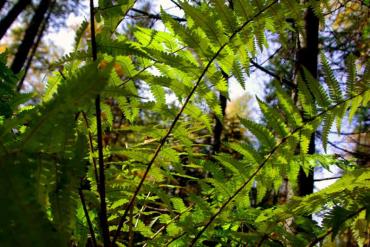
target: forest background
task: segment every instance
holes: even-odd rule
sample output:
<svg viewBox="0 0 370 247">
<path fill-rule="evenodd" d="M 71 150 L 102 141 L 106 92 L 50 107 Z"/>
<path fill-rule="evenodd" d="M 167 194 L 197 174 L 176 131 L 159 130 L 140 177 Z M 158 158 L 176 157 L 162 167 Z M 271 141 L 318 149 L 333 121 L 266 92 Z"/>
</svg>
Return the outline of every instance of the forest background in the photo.
<svg viewBox="0 0 370 247">
<path fill-rule="evenodd" d="M 143 246 L 299 246 L 369 246 L 369 163 L 368 110 L 370 70 L 369 59 L 370 30 L 368 1 L 201 1 L 169 1 L 175 10 L 153 8 L 152 3 L 141 1 L 103 1 L 91 2 L 42 0 L 38 1 L 2 1 L 0 5 L 1 68 L 0 135 L 1 139 L 0 243 L 4 246 Z M 80 15 L 80 6 L 91 13 L 76 29 L 73 50 L 60 58 L 58 50 L 44 40 L 50 30 L 60 31 L 71 12 Z M 245 96 L 229 101 L 236 83 L 245 89 L 257 88 L 264 91 L 255 101 L 253 96 Z M 256 88 L 256 79 L 265 82 Z M 328 180 L 333 184 L 322 190 Z M 256 105 L 261 113 L 253 114 Z"/>
</svg>

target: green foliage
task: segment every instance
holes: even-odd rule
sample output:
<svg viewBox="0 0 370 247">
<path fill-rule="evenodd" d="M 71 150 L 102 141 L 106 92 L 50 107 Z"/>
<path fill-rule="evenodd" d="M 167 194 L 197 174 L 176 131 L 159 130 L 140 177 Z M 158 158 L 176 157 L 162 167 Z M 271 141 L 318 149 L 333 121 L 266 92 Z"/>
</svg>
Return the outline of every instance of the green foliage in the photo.
<svg viewBox="0 0 370 247">
<path fill-rule="evenodd" d="M 339 130 L 346 115 L 351 120 L 361 106 L 366 107 L 370 98 L 369 81 L 370 62 L 363 72 L 356 69 L 356 60 L 351 56 L 347 63 L 347 78 L 345 88 L 338 81 L 325 56 L 321 56 L 324 86 L 306 71 L 297 78 L 297 101 L 293 100 L 283 86 L 275 82 L 277 106 L 274 108 L 259 98 L 258 103 L 265 122 L 261 123 L 240 118 L 240 123 L 254 136 L 249 138 L 242 130 L 239 139 L 230 139 L 214 154 L 210 140 L 213 135 L 212 113 L 220 120 L 226 120 L 219 101 L 219 95 L 228 96 L 228 77 L 235 77 L 242 87 L 247 87 L 246 79 L 249 74 L 249 61 L 267 48 L 267 33 L 277 34 L 282 41 L 291 27 L 286 24 L 285 18 L 294 18 L 300 27 L 300 18 L 307 6 L 292 0 L 276 1 L 233 1 L 233 8 L 223 1 L 217 0 L 197 5 L 186 2 L 179 3 L 186 17 L 186 24 L 179 23 L 163 10 L 160 15 L 166 28 L 162 31 L 141 27 L 134 27 L 133 38 L 116 32 L 117 26 L 135 2 L 131 1 L 101 1 L 95 10 L 97 22 L 102 27 L 97 35 L 98 61 L 92 61 L 81 40 L 87 27 L 87 21 L 77 31 L 74 52 L 61 59 L 64 69 L 50 76 L 42 100 L 31 109 L 20 109 L 19 95 L 14 91 L 17 79 L 5 65 L 3 54 L 0 62 L 1 96 L 0 149 L 0 195 L 1 207 L 0 245 L 9 246 L 20 246 L 24 243 L 34 246 L 77 244 L 84 245 L 88 237 L 88 223 L 78 193 L 83 190 L 90 220 L 99 244 L 102 240 L 100 197 L 98 171 L 98 151 L 103 152 L 107 213 L 111 237 L 118 230 L 117 225 L 122 219 L 123 227 L 118 231 L 117 245 L 123 245 L 173 246 L 185 246 L 196 240 L 200 245 L 239 246 L 244 244 L 274 246 L 278 244 L 286 246 L 306 245 L 328 232 L 334 237 L 349 226 L 360 241 L 365 238 L 359 229 L 366 223 L 362 213 L 369 210 L 368 190 L 369 170 L 364 168 L 347 169 L 343 177 L 327 188 L 302 198 L 294 197 L 284 205 L 274 206 L 271 198 L 285 188 L 295 191 L 300 167 L 306 172 L 316 168 L 347 164 L 331 155 L 307 154 L 311 135 L 321 129 L 322 141 L 325 150 L 331 128 L 335 120 Z M 102 96 L 103 146 L 101 150 L 96 140 L 99 126 L 92 102 L 98 94 Z M 304 216 L 325 211 L 323 227 Z M 321 16 L 320 5 L 313 5 L 315 13 Z M 300 232 L 294 235 L 289 226 Z"/>
</svg>

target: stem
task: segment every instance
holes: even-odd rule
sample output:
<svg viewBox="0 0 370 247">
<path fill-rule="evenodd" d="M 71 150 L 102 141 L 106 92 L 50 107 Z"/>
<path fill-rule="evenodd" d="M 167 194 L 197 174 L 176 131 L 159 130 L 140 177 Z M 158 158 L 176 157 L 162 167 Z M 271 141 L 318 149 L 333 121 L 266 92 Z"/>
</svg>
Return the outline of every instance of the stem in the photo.
<svg viewBox="0 0 370 247">
<path fill-rule="evenodd" d="M 98 189 L 100 197 L 100 213 L 99 211 L 100 224 L 102 231 L 103 242 L 105 247 L 109 247 L 111 245 L 109 237 L 109 228 L 107 218 L 107 208 L 106 201 L 105 184 L 104 163 L 103 148 L 102 131 L 101 116 L 100 95 L 98 94 L 95 99 L 96 116 L 97 126 L 98 151 L 99 171 L 99 178 Z M 91 38 L 91 42 L 93 62 L 97 60 L 97 47 L 95 37 L 94 9 L 94 5 L 93 0 L 90 0 L 90 16 Z"/>
<path fill-rule="evenodd" d="M 318 179 L 314 179 L 314 182 L 318 182 L 330 180 L 339 179 L 341 178 L 341 176 L 338 176 L 334 177 L 330 177 Z"/>
<path fill-rule="evenodd" d="M 85 122 L 86 127 L 88 130 L 89 144 L 91 153 L 93 154 L 92 161 L 93 159 L 94 172 L 95 178 L 97 185 L 98 189 L 99 187 L 99 177 L 97 169 L 96 158 L 94 157 L 95 149 L 94 151 L 93 140 L 92 133 L 91 133 L 87 117 L 85 112 L 82 112 L 82 115 Z"/>
<path fill-rule="evenodd" d="M 282 83 L 283 83 L 289 87 L 294 89 L 295 87 L 296 89 L 296 85 L 292 82 L 284 78 L 283 78 L 269 70 L 257 63 L 251 59 L 250 60 L 251 64 L 257 68 L 258 69 L 262 71 L 267 74 L 276 79 Z"/>
<path fill-rule="evenodd" d="M 85 201 L 84 195 L 82 189 L 80 189 L 79 192 L 79 194 L 83 208 L 83 209 L 87 222 L 91 237 L 93 242 L 93 246 L 96 247 L 98 246 L 96 240 L 95 234 L 94 232 L 92 223 L 90 218 L 88 212 Z"/>
<path fill-rule="evenodd" d="M 129 234 L 128 247 L 133 247 L 133 240 L 134 236 L 133 225 L 133 208 L 132 206 L 130 210 L 129 221 Z"/>
<path fill-rule="evenodd" d="M 154 153 L 153 156 L 149 162 L 141 180 L 138 185 L 134 193 L 127 206 L 123 215 L 120 219 L 116 232 L 112 241 L 113 246 L 118 237 L 120 231 L 131 207 L 132 207 L 139 192 L 148 174 L 162 147 L 163 147 L 175 126 L 182 114 L 193 95 L 200 84 L 200 83 L 213 62 L 219 55 L 221 52 L 238 33 L 243 30 L 245 26 L 268 9 L 278 2 L 278 0 L 274 0 L 274 1 L 261 10 L 235 30 L 229 38 L 229 40 L 222 45 L 209 61 L 196 82 L 194 86 L 189 94 L 180 110 L 174 119 L 170 127 L 165 135 L 161 140 Z"/>
</svg>

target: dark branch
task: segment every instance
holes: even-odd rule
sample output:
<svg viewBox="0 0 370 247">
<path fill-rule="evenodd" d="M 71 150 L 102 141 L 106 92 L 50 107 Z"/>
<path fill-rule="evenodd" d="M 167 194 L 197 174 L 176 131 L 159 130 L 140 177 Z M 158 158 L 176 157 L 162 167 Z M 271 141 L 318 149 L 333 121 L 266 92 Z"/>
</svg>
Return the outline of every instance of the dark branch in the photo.
<svg viewBox="0 0 370 247">
<path fill-rule="evenodd" d="M 255 62 L 251 59 L 250 60 L 251 64 L 257 68 L 258 69 L 271 76 L 279 81 L 284 84 L 293 89 L 297 87 L 296 86 L 294 83 L 279 76 L 273 72 L 269 70 Z"/>
<path fill-rule="evenodd" d="M 314 179 L 314 182 L 318 182 L 330 180 L 339 179 L 341 178 L 341 176 L 337 176 L 335 177 L 331 177 L 318 179 Z"/>
<path fill-rule="evenodd" d="M 99 171 L 99 187 L 98 187 L 100 198 L 100 209 L 99 213 L 100 223 L 102 231 L 103 242 L 105 247 L 109 247 L 110 245 L 109 232 L 109 228 L 107 218 L 107 211 L 105 185 L 104 161 L 103 150 L 102 130 L 101 117 L 100 95 L 97 95 L 95 99 L 96 116 L 97 126 L 98 151 Z M 90 16 L 91 38 L 91 44 L 93 61 L 97 61 L 97 46 L 95 36 L 94 5 L 93 0 L 90 0 Z"/>
<path fill-rule="evenodd" d="M 160 15 L 159 14 L 155 14 L 149 13 L 139 9 L 133 8 L 131 8 L 132 11 L 137 13 L 141 14 L 146 17 L 157 20 L 161 20 L 162 19 Z M 175 20 L 181 22 L 183 22 L 188 21 L 184 18 L 179 17 L 175 16 L 172 16 L 171 14 L 171 17 Z"/>
<path fill-rule="evenodd" d="M 88 213 L 84 196 L 82 189 L 79 189 L 79 194 L 83 209 L 87 222 L 90 234 L 92 239 L 93 245 L 93 247 L 97 247 L 98 246 L 96 240 L 95 234 L 94 232 L 92 223 Z"/>
</svg>

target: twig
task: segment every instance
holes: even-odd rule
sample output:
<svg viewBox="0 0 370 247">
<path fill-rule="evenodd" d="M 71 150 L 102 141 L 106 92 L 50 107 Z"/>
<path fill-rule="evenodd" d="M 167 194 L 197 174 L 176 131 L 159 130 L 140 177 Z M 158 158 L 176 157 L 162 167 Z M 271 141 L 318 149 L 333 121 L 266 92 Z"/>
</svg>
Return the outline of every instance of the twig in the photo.
<svg viewBox="0 0 370 247">
<path fill-rule="evenodd" d="M 162 147 L 163 147 L 175 126 L 186 107 L 199 85 L 214 60 L 218 57 L 221 52 L 238 33 L 248 24 L 254 19 L 260 15 L 266 10 L 278 2 L 278 0 L 274 0 L 271 4 L 268 5 L 256 14 L 250 19 L 245 22 L 231 34 L 228 41 L 223 44 L 213 56 L 209 61 L 196 82 L 194 86 L 189 94 L 180 110 L 174 119 L 172 123 L 165 136 L 161 139 L 160 143 L 154 153 L 153 156 L 149 162 L 141 180 L 140 181 L 136 189 L 125 210 L 123 215 L 120 220 L 114 237 L 111 244 L 114 244 L 118 237 L 120 231 L 126 218 L 130 208 L 132 207 L 139 192 L 148 174 Z"/>
<path fill-rule="evenodd" d="M 314 182 L 318 182 L 330 180 L 336 179 L 340 179 L 341 177 L 342 176 L 337 176 L 335 177 L 330 177 L 318 179 L 314 179 Z"/>
<path fill-rule="evenodd" d="M 331 131 L 328 133 L 333 134 L 347 135 L 351 136 L 352 135 L 358 135 L 370 133 L 370 131 L 358 132 L 339 132 L 339 133 L 335 131 Z"/>
<path fill-rule="evenodd" d="M 79 194 L 83 209 L 87 222 L 90 234 L 93 242 L 93 246 L 96 247 L 98 246 L 96 240 L 95 234 L 94 232 L 92 223 L 88 213 L 85 200 L 82 189 L 79 189 Z"/>
<path fill-rule="evenodd" d="M 158 14 L 153 14 L 143 11 L 139 9 L 133 8 L 131 8 L 132 11 L 138 13 L 142 14 L 142 15 L 147 17 L 150 18 L 157 20 L 161 20 L 162 19 L 160 15 Z M 179 17 L 175 16 L 172 16 L 171 14 L 171 18 L 175 20 L 181 22 L 183 22 L 188 21 L 184 18 Z"/>
<path fill-rule="evenodd" d="M 100 198 L 100 209 L 99 213 L 100 223 L 102 231 L 103 242 L 105 247 L 109 247 L 110 245 L 109 232 L 109 228 L 107 218 L 107 210 L 105 190 L 105 182 L 104 165 L 103 146 L 102 135 L 101 112 L 100 99 L 100 95 L 98 94 L 95 99 L 96 116 L 97 126 L 98 151 L 99 171 L 99 187 L 98 187 Z M 90 0 L 90 16 L 91 38 L 91 44 L 93 61 L 97 61 L 97 47 L 95 38 L 94 5 L 93 0 Z"/>
<path fill-rule="evenodd" d="M 130 210 L 129 221 L 129 234 L 128 247 L 133 247 L 133 240 L 134 236 L 133 225 L 133 208 L 132 206 Z"/>
<path fill-rule="evenodd" d="M 273 77 L 279 81 L 283 83 L 293 89 L 296 88 L 296 85 L 292 82 L 284 78 L 283 78 L 269 70 L 260 65 L 251 59 L 250 60 L 251 64 L 256 67 L 256 68 Z"/>
</svg>

